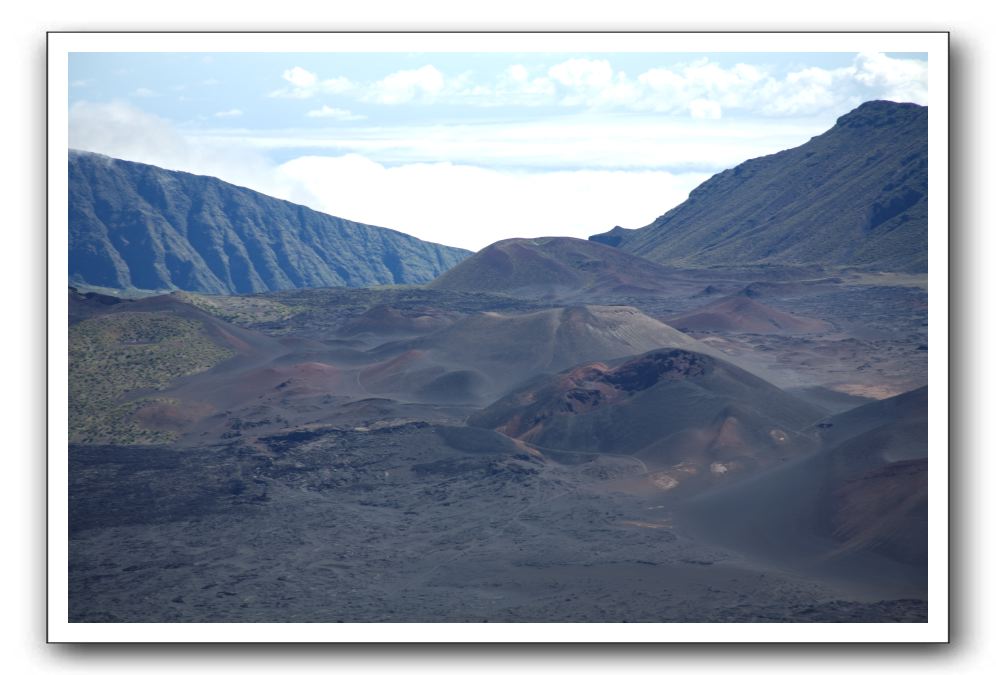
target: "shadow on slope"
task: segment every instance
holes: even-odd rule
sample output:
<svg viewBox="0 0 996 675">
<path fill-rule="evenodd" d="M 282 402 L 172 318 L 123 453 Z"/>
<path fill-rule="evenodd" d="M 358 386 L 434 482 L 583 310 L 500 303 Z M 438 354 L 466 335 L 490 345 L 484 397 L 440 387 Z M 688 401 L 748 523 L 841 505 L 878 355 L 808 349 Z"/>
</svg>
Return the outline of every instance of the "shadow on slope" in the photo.
<svg viewBox="0 0 996 675">
<path fill-rule="evenodd" d="M 923 388 L 890 399 L 874 402 L 826 419 L 811 428 L 821 436 L 822 450 L 729 488 L 703 495 L 687 506 L 683 514 L 686 527 L 697 536 L 780 564 L 869 586 L 921 595 L 926 589 L 927 551 L 927 389 Z"/>
</svg>

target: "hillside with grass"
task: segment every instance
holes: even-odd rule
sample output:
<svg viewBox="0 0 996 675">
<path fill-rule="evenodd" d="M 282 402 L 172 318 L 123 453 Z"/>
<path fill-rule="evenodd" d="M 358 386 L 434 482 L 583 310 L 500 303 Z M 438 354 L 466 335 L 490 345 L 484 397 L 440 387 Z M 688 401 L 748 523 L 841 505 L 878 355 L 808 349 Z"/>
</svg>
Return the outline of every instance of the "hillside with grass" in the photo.
<svg viewBox="0 0 996 675">
<path fill-rule="evenodd" d="M 155 394 L 177 378 L 206 370 L 233 355 L 233 351 L 214 343 L 198 322 L 165 312 L 123 312 L 92 317 L 69 328 L 69 418 L 70 442 L 89 443 L 141 444 L 169 441 L 170 432 L 147 428 L 136 421 L 136 414 L 144 407 L 163 400 Z"/>
</svg>

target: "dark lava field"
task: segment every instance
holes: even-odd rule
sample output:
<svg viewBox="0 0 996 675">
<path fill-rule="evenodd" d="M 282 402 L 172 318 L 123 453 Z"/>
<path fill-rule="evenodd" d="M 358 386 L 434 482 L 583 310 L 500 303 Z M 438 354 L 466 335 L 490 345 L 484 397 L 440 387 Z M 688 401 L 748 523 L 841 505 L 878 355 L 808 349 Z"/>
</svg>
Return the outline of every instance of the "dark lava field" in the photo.
<svg viewBox="0 0 996 675">
<path fill-rule="evenodd" d="M 841 273 L 819 276 L 746 270 L 640 270 L 640 279 L 626 279 L 623 266 L 599 270 L 597 284 L 549 282 L 487 292 L 446 287 L 446 275 L 427 287 L 292 290 L 240 297 L 175 293 L 131 300 L 70 289 L 71 412 L 70 475 L 70 621 L 97 622 L 890 622 L 926 621 L 926 276 Z M 597 257 L 603 245 L 570 239 L 566 267 L 589 270 L 576 253 Z"/>
</svg>

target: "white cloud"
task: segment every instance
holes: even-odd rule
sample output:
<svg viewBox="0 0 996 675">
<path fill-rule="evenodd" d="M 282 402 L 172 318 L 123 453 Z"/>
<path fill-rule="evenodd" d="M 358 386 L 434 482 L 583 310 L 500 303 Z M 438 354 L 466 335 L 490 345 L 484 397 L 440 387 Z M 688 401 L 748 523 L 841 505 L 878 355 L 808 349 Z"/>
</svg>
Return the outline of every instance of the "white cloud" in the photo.
<svg viewBox="0 0 996 675">
<path fill-rule="evenodd" d="M 516 64 L 508 68 L 499 75 L 494 90 L 494 100 L 485 102 L 489 105 L 549 105 L 578 106 L 594 108 L 619 107 L 626 106 L 640 96 L 635 84 L 625 73 L 614 71 L 608 60 L 573 58 L 548 68 L 540 74 L 535 74 L 522 64 Z"/>
<path fill-rule="evenodd" d="M 548 72 L 551 78 L 560 84 L 566 87 L 581 89 L 596 89 L 605 87 L 611 84 L 613 79 L 613 69 L 607 60 L 594 60 L 573 58 L 551 67 Z"/>
<path fill-rule="evenodd" d="M 70 87 L 77 88 L 84 88 L 90 86 L 94 80 L 86 79 L 73 80 L 75 81 L 70 82 Z"/>
<path fill-rule="evenodd" d="M 927 103 L 927 62 L 918 60 L 891 58 L 881 53 L 861 53 L 855 60 L 855 69 L 854 78 L 864 86 L 883 90 L 885 98 L 909 101 L 923 104 Z"/>
<path fill-rule="evenodd" d="M 524 64 L 513 64 L 500 73 L 493 85 L 488 84 L 482 85 L 468 82 L 463 89 L 457 91 L 453 97 L 454 101 L 486 106 L 516 105 L 521 106 L 532 106 L 549 104 L 556 93 L 556 84 L 545 74 L 534 77 Z"/>
<path fill-rule="evenodd" d="M 69 143 L 72 148 L 101 152 L 113 156 L 142 161 L 149 156 L 170 156 L 174 148 L 179 148 L 187 144 L 167 120 L 143 112 L 129 104 L 121 103 L 98 104 L 82 101 L 71 106 L 69 114 Z"/>
<path fill-rule="evenodd" d="M 756 108 L 764 99 L 764 84 L 773 80 L 772 76 L 764 72 L 758 67 L 746 64 L 739 64 L 726 68 L 704 58 L 690 63 L 677 65 L 670 68 L 655 68 L 642 73 L 637 79 L 642 88 L 641 96 L 631 104 L 634 108 L 676 114 L 686 112 L 696 119 L 714 119 L 720 116 L 724 109 L 737 109 L 744 110 Z"/>
<path fill-rule="evenodd" d="M 156 91 L 148 88 L 141 87 L 134 90 L 132 94 L 136 97 L 142 98 L 146 98 L 155 97 L 159 95 Z"/>
<path fill-rule="evenodd" d="M 214 113 L 214 117 L 219 118 L 227 118 L 238 117 L 243 115 L 243 111 L 239 109 L 234 108 L 231 109 Z"/>
<path fill-rule="evenodd" d="M 844 100 L 853 96 L 858 99 L 854 104 L 861 100 L 847 83 L 854 73 L 850 67 L 836 69 L 808 68 L 791 72 L 782 81 L 770 80 L 758 89 L 759 96 L 758 107 L 763 114 L 782 116 L 802 115 L 836 107 Z"/>
<path fill-rule="evenodd" d="M 304 99 L 310 98 L 315 95 L 316 90 L 312 88 L 282 88 L 270 92 L 267 96 L 274 98 L 281 98 Z"/>
<path fill-rule="evenodd" d="M 695 99 L 688 104 L 689 110 L 693 118 L 698 119 L 720 119 L 722 116 L 722 107 L 718 102 L 705 99 Z"/>
<path fill-rule="evenodd" d="M 363 100 L 386 104 L 397 104 L 406 103 L 417 100 L 424 101 L 431 101 L 442 91 L 445 85 L 445 79 L 442 73 L 433 66 L 427 65 L 417 69 L 397 71 L 370 85 L 363 96 Z"/>
<path fill-rule="evenodd" d="M 523 83 L 527 82 L 529 79 L 529 72 L 525 65 L 519 64 L 513 64 L 505 69 L 503 74 L 510 82 Z"/>
<path fill-rule="evenodd" d="M 875 98 L 927 102 L 927 67 L 923 60 L 895 58 L 882 54 L 858 54 L 851 65 L 832 69 L 809 67 L 778 75 L 771 68 L 743 63 L 725 66 L 705 58 L 666 67 L 651 68 L 632 76 L 614 68 L 608 59 L 571 58 L 544 69 L 519 63 L 511 65 L 489 80 L 476 79 L 471 72 L 448 76 L 433 65 L 398 71 L 377 81 L 362 83 L 343 77 L 320 80 L 318 74 L 294 66 L 282 75 L 291 86 L 271 92 L 270 96 L 303 99 L 323 94 L 346 95 L 365 102 L 393 105 L 441 102 L 484 107 L 557 105 L 582 109 L 648 111 L 708 120 L 733 111 L 776 117 L 823 114 Z"/>
<path fill-rule="evenodd" d="M 179 132 L 171 122 L 123 102 L 99 103 L 83 101 L 71 105 L 69 113 L 69 148 L 92 151 L 118 158 L 150 164 L 164 168 L 214 176 L 235 184 L 251 188 L 276 197 L 302 202 L 309 196 L 299 185 L 282 179 L 272 163 L 254 149 L 229 143 L 218 143 L 202 138 L 190 139 Z"/>
<path fill-rule="evenodd" d="M 291 83 L 294 87 L 303 88 L 309 88 L 314 86 L 317 82 L 317 74 L 296 66 L 284 71 L 282 75 L 283 79 Z"/>
<path fill-rule="evenodd" d="M 699 174 L 674 175 L 663 171 L 603 171 L 509 172 L 449 163 L 420 163 L 389 167 L 358 155 L 334 157 L 304 156 L 283 164 L 278 171 L 299 182 L 312 193 L 321 210 L 349 219 L 390 227 L 425 239 L 477 250 L 494 241 L 511 237 L 560 236 L 586 237 L 618 225 L 633 227 L 645 225 L 687 196 L 687 192 L 707 176 Z"/>
<path fill-rule="evenodd" d="M 286 87 L 270 92 L 267 96 L 279 98 L 307 99 L 319 94 L 326 93 L 339 94 L 350 90 L 355 86 L 348 78 L 341 76 L 320 81 L 317 74 L 295 65 L 282 73 L 282 78 L 292 86 Z"/>
<path fill-rule="evenodd" d="M 340 121 L 360 120 L 365 118 L 365 116 L 352 113 L 350 110 L 331 107 L 324 104 L 321 108 L 308 111 L 305 116 L 312 118 L 325 118 Z"/>
</svg>

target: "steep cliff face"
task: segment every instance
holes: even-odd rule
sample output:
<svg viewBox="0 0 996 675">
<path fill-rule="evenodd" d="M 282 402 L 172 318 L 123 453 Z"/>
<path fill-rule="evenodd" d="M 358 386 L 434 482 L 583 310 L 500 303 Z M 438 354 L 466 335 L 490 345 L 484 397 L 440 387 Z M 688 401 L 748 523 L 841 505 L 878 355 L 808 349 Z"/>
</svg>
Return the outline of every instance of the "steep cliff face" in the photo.
<svg viewBox="0 0 996 675">
<path fill-rule="evenodd" d="M 463 250 L 431 243 L 388 229 L 351 222 L 208 177 L 189 174 L 72 150 L 69 155 L 69 272 L 71 282 L 116 288 L 171 289 L 220 294 L 257 292 L 308 287 L 423 283 L 431 280 L 470 254 Z"/>
</svg>

